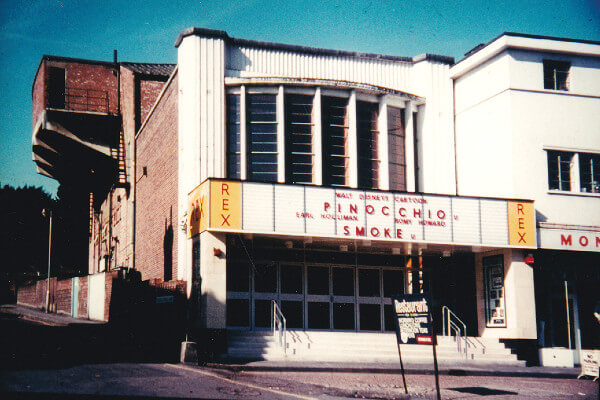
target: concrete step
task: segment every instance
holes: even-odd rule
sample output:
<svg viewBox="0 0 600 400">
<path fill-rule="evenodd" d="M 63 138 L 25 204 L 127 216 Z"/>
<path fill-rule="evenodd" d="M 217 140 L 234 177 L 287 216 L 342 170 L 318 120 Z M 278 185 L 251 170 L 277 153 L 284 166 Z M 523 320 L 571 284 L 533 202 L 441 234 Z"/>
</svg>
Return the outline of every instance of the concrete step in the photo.
<svg viewBox="0 0 600 400">
<path fill-rule="evenodd" d="M 279 342 L 278 336 L 273 336 L 272 331 L 228 331 L 228 357 L 237 358 L 273 360 L 339 361 L 382 362 L 395 362 L 398 358 L 396 335 L 392 333 L 370 332 L 336 332 L 314 331 L 292 331 L 286 332 L 287 348 L 285 354 Z M 494 362 L 515 365 L 524 365 L 514 354 L 496 339 L 467 337 L 467 359 L 484 362 Z M 458 352 L 456 338 L 450 337 L 438 336 L 437 356 L 441 360 L 465 360 L 465 354 Z M 403 359 L 421 361 L 433 361 L 431 346 L 423 345 L 403 345 L 401 347 Z"/>
</svg>

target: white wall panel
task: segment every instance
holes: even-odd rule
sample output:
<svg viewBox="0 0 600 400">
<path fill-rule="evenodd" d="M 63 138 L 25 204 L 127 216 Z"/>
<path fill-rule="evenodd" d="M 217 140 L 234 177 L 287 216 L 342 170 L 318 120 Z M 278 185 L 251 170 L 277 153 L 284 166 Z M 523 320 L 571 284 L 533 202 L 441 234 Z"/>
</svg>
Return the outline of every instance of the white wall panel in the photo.
<svg viewBox="0 0 600 400">
<path fill-rule="evenodd" d="M 481 215 L 482 242 L 488 244 L 493 244 L 504 245 L 508 243 L 508 232 L 507 228 L 508 224 L 508 213 L 506 200 L 480 199 Z"/>
<path fill-rule="evenodd" d="M 304 233 L 305 229 L 304 196 L 304 186 L 280 185 L 275 185 L 275 227 L 277 232 L 296 233 Z"/>
<path fill-rule="evenodd" d="M 242 219 L 242 228 L 247 231 L 259 233 L 262 232 L 274 232 L 274 189 L 273 185 L 256 183 L 244 183 L 242 186 L 243 210 Z"/>
<path fill-rule="evenodd" d="M 479 199 L 473 198 L 452 198 L 452 220 L 454 241 L 458 243 L 478 243 L 481 241 L 481 237 L 479 217 Z"/>
</svg>

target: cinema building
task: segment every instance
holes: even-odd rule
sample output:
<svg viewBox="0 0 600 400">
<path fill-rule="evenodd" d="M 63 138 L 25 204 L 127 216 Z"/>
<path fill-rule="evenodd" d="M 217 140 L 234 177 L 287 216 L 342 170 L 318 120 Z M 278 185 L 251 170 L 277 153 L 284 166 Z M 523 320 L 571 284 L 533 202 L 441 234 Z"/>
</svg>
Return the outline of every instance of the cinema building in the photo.
<svg viewBox="0 0 600 400">
<path fill-rule="evenodd" d="M 581 316 L 595 294 L 583 284 L 598 282 L 598 245 L 593 240 L 600 226 L 598 190 L 599 107 L 600 44 L 504 34 L 455 64 L 452 58 L 427 53 L 413 58 L 313 48 L 232 38 L 222 31 L 194 28 L 182 31 L 176 42 L 177 66 L 118 63 L 119 71 L 131 71 L 131 79 L 118 81 L 115 94 L 123 108 L 107 115 L 120 119 L 104 158 L 112 167 L 100 190 L 92 190 L 89 276 L 98 276 L 118 267 L 139 271 L 143 281 L 182 282 L 191 305 L 192 329 L 198 340 L 233 356 L 328 358 L 324 349 L 361 342 L 358 351 L 378 357 L 377 347 L 394 338 L 390 295 L 428 292 L 439 334 L 450 310 L 453 323 L 443 331 L 478 338 L 467 342 L 467 357 L 498 360 L 501 356 L 499 340 L 514 348 L 560 347 L 560 294 L 566 278 L 571 301 L 572 330 L 596 329 Z M 570 65 L 569 90 L 545 87 L 546 58 Z M 285 320 L 288 341 L 275 350 L 266 339 L 256 348 L 257 338 L 271 330 L 275 314 L 275 326 Z M 49 130 L 34 129 L 34 152 L 41 173 L 76 153 L 59 150 L 57 162 L 43 160 L 36 147 Z M 555 244 L 548 235 L 570 236 L 571 248 Z M 583 333 L 572 348 L 587 346 Z M 557 176 L 572 185 L 554 187 Z M 379 357 L 397 357 L 392 341 L 391 352 Z M 579 250 L 583 234 L 590 240 Z M 114 217 L 125 209 L 129 218 Z M 124 187 L 113 185 L 121 175 Z M 548 299 L 556 294 L 556 307 Z M 559 78 L 564 68 L 554 68 Z"/>
</svg>

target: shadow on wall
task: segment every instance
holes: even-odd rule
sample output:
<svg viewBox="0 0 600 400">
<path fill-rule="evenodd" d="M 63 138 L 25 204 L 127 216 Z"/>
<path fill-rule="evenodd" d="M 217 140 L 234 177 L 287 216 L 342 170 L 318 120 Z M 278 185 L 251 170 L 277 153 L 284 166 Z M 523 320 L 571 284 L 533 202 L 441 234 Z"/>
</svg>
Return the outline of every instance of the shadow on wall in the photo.
<svg viewBox="0 0 600 400">
<path fill-rule="evenodd" d="M 169 220 L 168 224 L 165 218 L 165 229 L 163 238 L 164 270 L 164 281 L 166 282 L 172 280 L 173 270 L 173 251 L 174 235 L 172 223 Z"/>
<path fill-rule="evenodd" d="M 0 368 L 7 369 L 36 368 L 61 368 L 78 364 L 124 362 L 178 362 L 181 342 L 186 339 L 187 317 L 187 304 L 185 292 L 185 282 L 180 281 L 160 282 L 143 282 L 119 277 L 113 279 L 109 308 L 109 322 L 102 324 L 73 323 L 66 326 L 53 326 L 38 324 L 8 315 L 0 315 L 0 330 L 4 335 L 0 345 Z"/>
</svg>

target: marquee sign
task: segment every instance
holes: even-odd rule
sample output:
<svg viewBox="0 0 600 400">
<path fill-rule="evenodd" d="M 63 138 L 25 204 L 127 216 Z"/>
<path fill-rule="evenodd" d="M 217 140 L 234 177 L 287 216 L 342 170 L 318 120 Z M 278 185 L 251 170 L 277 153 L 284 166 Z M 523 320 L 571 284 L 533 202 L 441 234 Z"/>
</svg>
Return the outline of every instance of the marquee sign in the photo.
<svg viewBox="0 0 600 400">
<path fill-rule="evenodd" d="M 189 194 L 188 233 L 190 237 L 205 230 L 309 236 L 395 241 L 469 245 L 536 247 L 534 208 L 532 201 L 515 201 L 511 200 L 385 192 L 293 185 L 246 182 L 211 179 L 206 181 Z"/>
</svg>

